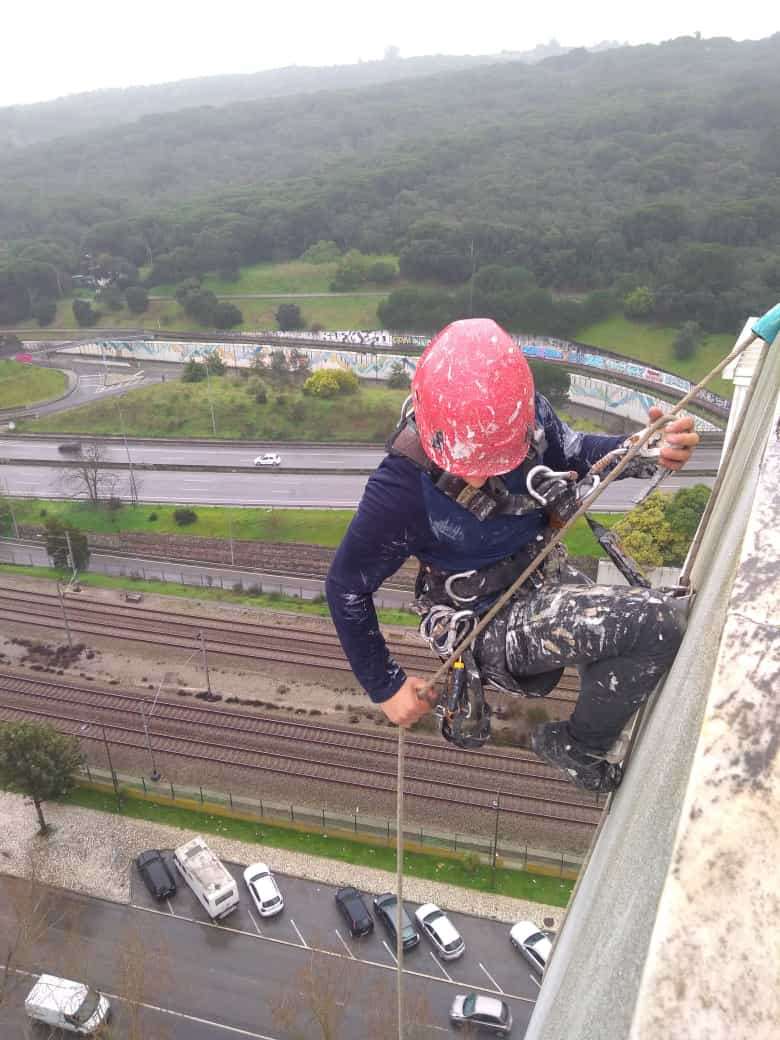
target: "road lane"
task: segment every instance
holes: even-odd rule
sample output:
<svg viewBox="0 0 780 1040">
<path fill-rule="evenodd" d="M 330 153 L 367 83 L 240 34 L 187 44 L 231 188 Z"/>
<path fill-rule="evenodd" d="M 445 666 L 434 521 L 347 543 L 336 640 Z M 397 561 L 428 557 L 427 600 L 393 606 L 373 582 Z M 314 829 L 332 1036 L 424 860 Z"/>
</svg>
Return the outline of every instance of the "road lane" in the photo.
<svg viewBox="0 0 780 1040">
<path fill-rule="evenodd" d="M 136 471 L 136 483 L 140 500 L 149 503 L 174 503 L 255 506 L 277 506 L 355 509 L 368 476 L 321 473 L 289 474 L 282 470 L 271 472 L 258 470 L 247 473 L 222 473 L 210 476 L 178 471 Z M 2 475 L 7 485 L 8 494 L 46 498 L 72 498 L 63 487 L 63 469 L 43 466 L 6 465 L 2 466 Z M 595 507 L 597 512 L 624 512 L 632 507 L 635 499 L 645 487 L 645 481 L 628 479 L 616 481 L 607 488 Z M 684 473 L 680 476 L 670 476 L 661 481 L 660 490 L 670 492 L 697 484 L 712 486 L 715 477 L 691 476 Z M 116 495 L 130 501 L 129 470 L 114 471 L 117 478 Z"/>
</svg>

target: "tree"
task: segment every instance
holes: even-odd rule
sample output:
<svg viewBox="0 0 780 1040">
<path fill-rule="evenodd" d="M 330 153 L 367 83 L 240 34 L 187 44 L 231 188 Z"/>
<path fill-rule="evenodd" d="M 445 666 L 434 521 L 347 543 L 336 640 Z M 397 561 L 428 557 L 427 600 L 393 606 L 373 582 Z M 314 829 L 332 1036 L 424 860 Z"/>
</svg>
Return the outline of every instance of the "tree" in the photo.
<svg viewBox="0 0 780 1040">
<path fill-rule="evenodd" d="M 653 293 L 647 286 L 639 286 L 626 295 L 623 302 L 624 315 L 630 318 L 644 318 L 651 315 L 655 307 L 655 298 Z"/>
<path fill-rule="evenodd" d="M 659 492 L 653 492 L 645 501 L 625 515 L 613 529 L 619 538 L 625 551 L 641 565 L 652 567 L 662 566 L 664 562 L 664 547 L 670 541 L 671 531 L 665 517 L 664 496 Z"/>
<path fill-rule="evenodd" d="M 693 356 L 702 337 L 702 329 L 698 322 L 692 321 L 687 321 L 683 325 L 675 337 L 673 344 L 673 349 L 675 357 L 681 360 L 687 359 Z"/>
<path fill-rule="evenodd" d="M 64 525 L 59 519 L 53 517 L 48 519 L 45 526 L 46 532 L 46 550 L 55 567 L 64 570 L 71 566 L 78 571 L 85 571 L 89 565 L 90 553 L 87 536 L 81 531 L 68 525 Z"/>
<path fill-rule="evenodd" d="M 101 288 L 96 295 L 96 301 L 101 305 L 113 312 L 121 310 L 123 303 L 122 293 L 116 285 L 110 284 Z"/>
<path fill-rule="evenodd" d="M 275 319 L 280 330 L 285 331 L 304 329 L 306 326 L 301 313 L 299 306 L 295 304 L 284 303 L 278 306 L 275 313 Z"/>
<path fill-rule="evenodd" d="M 87 497 L 89 501 L 95 504 L 113 497 L 117 486 L 117 476 L 114 472 L 106 468 L 105 457 L 101 446 L 98 442 L 82 443 L 81 453 L 63 473 L 63 483 L 70 490 L 73 497 Z"/>
<path fill-rule="evenodd" d="M 4 907 L 10 916 L 10 921 L 0 937 L 0 1010 L 11 1002 L 13 989 L 18 982 L 29 987 L 28 978 L 17 974 L 35 953 L 35 949 L 54 925 L 51 915 L 50 890 L 40 883 L 40 859 L 42 850 L 39 846 L 30 854 L 24 875 L 20 878 L 8 876 L 0 877 L 0 895 Z"/>
<path fill-rule="evenodd" d="M 664 548 L 664 563 L 671 565 L 682 565 L 710 497 L 711 491 L 706 485 L 699 484 L 691 487 L 682 488 L 673 495 L 666 505 L 666 519 L 671 532 L 669 543 Z"/>
<path fill-rule="evenodd" d="M 212 315 L 212 322 L 215 328 L 220 329 L 227 329 L 232 328 L 243 323 L 244 320 L 242 311 L 238 307 L 231 303 L 222 301 L 217 303 Z"/>
<path fill-rule="evenodd" d="M 132 313 L 137 314 L 143 313 L 148 309 L 149 301 L 147 289 L 140 285 L 129 285 L 125 291 L 125 298 L 128 308 Z"/>
<path fill-rule="evenodd" d="M 212 375 L 223 375 L 227 369 L 221 356 L 217 350 L 212 350 L 207 356 L 205 362 L 205 367 L 208 373 Z"/>
<path fill-rule="evenodd" d="M 57 304 L 55 300 L 51 299 L 40 299 L 35 302 L 32 309 L 33 316 L 41 327 L 50 325 L 55 316 Z"/>
<path fill-rule="evenodd" d="M 400 361 L 395 361 L 391 367 L 390 375 L 387 380 L 387 386 L 392 389 L 408 389 L 410 385 L 410 378 L 406 370 L 404 363 Z"/>
<path fill-rule="evenodd" d="M 339 959 L 312 953 L 307 963 L 291 981 L 291 985 L 271 1001 L 272 1017 L 277 1028 L 293 1040 L 336 1040 L 342 1036 L 347 1014 L 351 1004 L 351 985 L 352 973 L 345 971 Z"/>
<path fill-rule="evenodd" d="M 76 321 L 80 327 L 86 327 L 94 325 L 97 320 L 98 315 L 88 300 L 80 299 L 74 299 L 72 305 L 73 314 Z"/>
<path fill-rule="evenodd" d="M 77 738 L 60 733 L 48 724 L 29 722 L 0 723 L 0 782 L 9 790 L 23 794 L 32 799 L 38 816 L 41 835 L 47 835 L 48 828 L 42 812 L 42 802 L 66 796 L 73 788 L 83 759 Z"/>
<path fill-rule="evenodd" d="M 183 382 L 199 382 L 205 379 L 207 375 L 206 371 L 206 367 L 193 357 L 186 362 L 181 378 Z"/>
<path fill-rule="evenodd" d="M 369 264 L 366 270 L 366 280 L 378 284 L 386 284 L 390 283 L 396 279 L 398 275 L 398 269 L 396 264 L 392 261 L 378 260 Z"/>
<path fill-rule="evenodd" d="M 336 242 L 329 240 L 320 240 L 307 248 L 305 252 L 301 255 L 301 260 L 308 263 L 317 264 L 333 262 L 339 259 L 341 252 Z"/>
</svg>

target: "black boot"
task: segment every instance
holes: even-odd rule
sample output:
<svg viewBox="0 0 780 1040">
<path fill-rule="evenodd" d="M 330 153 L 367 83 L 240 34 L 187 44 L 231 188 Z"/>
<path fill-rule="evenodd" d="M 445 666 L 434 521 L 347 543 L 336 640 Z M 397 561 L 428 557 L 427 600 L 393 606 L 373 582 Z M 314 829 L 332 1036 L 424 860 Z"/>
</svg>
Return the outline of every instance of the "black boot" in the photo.
<svg viewBox="0 0 780 1040">
<path fill-rule="evenodd" d="M 543 724 L 534 728 L 531 733 L 531 747 L 539 756 L 551 765 L 564 771 L 575 785 L 585 790 L 605 794 L 614 791 L 619 787 L 623 774 L 622 766 L 607 761 L 603 752 L 588 750 L 585 746 L 574 740 L 570 733 L 568 723 L 564 721 Z"/>
</svg>

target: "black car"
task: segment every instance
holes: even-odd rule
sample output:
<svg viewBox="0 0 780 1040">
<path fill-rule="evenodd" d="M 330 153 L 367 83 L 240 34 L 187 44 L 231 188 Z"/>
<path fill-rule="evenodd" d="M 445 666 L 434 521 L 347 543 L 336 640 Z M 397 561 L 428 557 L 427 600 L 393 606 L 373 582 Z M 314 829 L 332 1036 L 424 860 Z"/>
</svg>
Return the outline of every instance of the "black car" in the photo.
<svg viewBox="0 0 780 1040">
<path fill-rule="evenodd" d="M 80 454 L 82 450 L 82 445 L 78 440 L 73 442 L 64 442 L 58 445 L 58 452 L 65 454 Z"/>
<path fill-rule="evenodd" d="M 373 901 L 374 908 L 377 915 L 395 943 L 396 940 L 396 918 L 397 896 L 392 893 L 386 893 L 376 897 Z M 420 941 L 420 936 L 413 924 L 403 904 L 401 910 L 402 945 L 404 950 L 413 949 Z"/>
<path fill-rule="evenodd" d="M 352 936 L 357 938 L 372 933 L 374 926 L 374 922 L 364 902 L 362 895 L 354 887 L 345 887 L 338 890 L 335 896 L 336 903 L 347 923 Z"/>
<path fill-rule="evenodd" d="M 135 861 L 140 874 L 146 886 L 153 897 L 160 899 L 173 895 L 176 891 L 176 882 L 172 873 L 162 854 L 159 850 L 149 850 L 140 854 Z"/>
</svg>

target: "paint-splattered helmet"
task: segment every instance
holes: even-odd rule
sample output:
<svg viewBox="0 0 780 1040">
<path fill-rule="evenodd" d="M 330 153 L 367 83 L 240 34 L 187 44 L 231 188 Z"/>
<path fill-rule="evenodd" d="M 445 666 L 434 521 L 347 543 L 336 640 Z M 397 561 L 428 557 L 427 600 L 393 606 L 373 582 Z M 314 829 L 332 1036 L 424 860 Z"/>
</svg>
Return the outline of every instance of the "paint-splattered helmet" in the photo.
<svg viewBox="0 0 780 1040">
<path fill-rule="evenodd" d="M 412 404 L 423 448 L 430 458 L 444 470 L 461 477 L 485 477 L 509 472 L 521 463 L 527 454 L 534 425 L 534 386 L 532 374 L 521 350 L 506 331 L 490 319 L 466 319 L 449 324 L 431 340 L 421 357 L 412 381 Z"/>
</svg>

